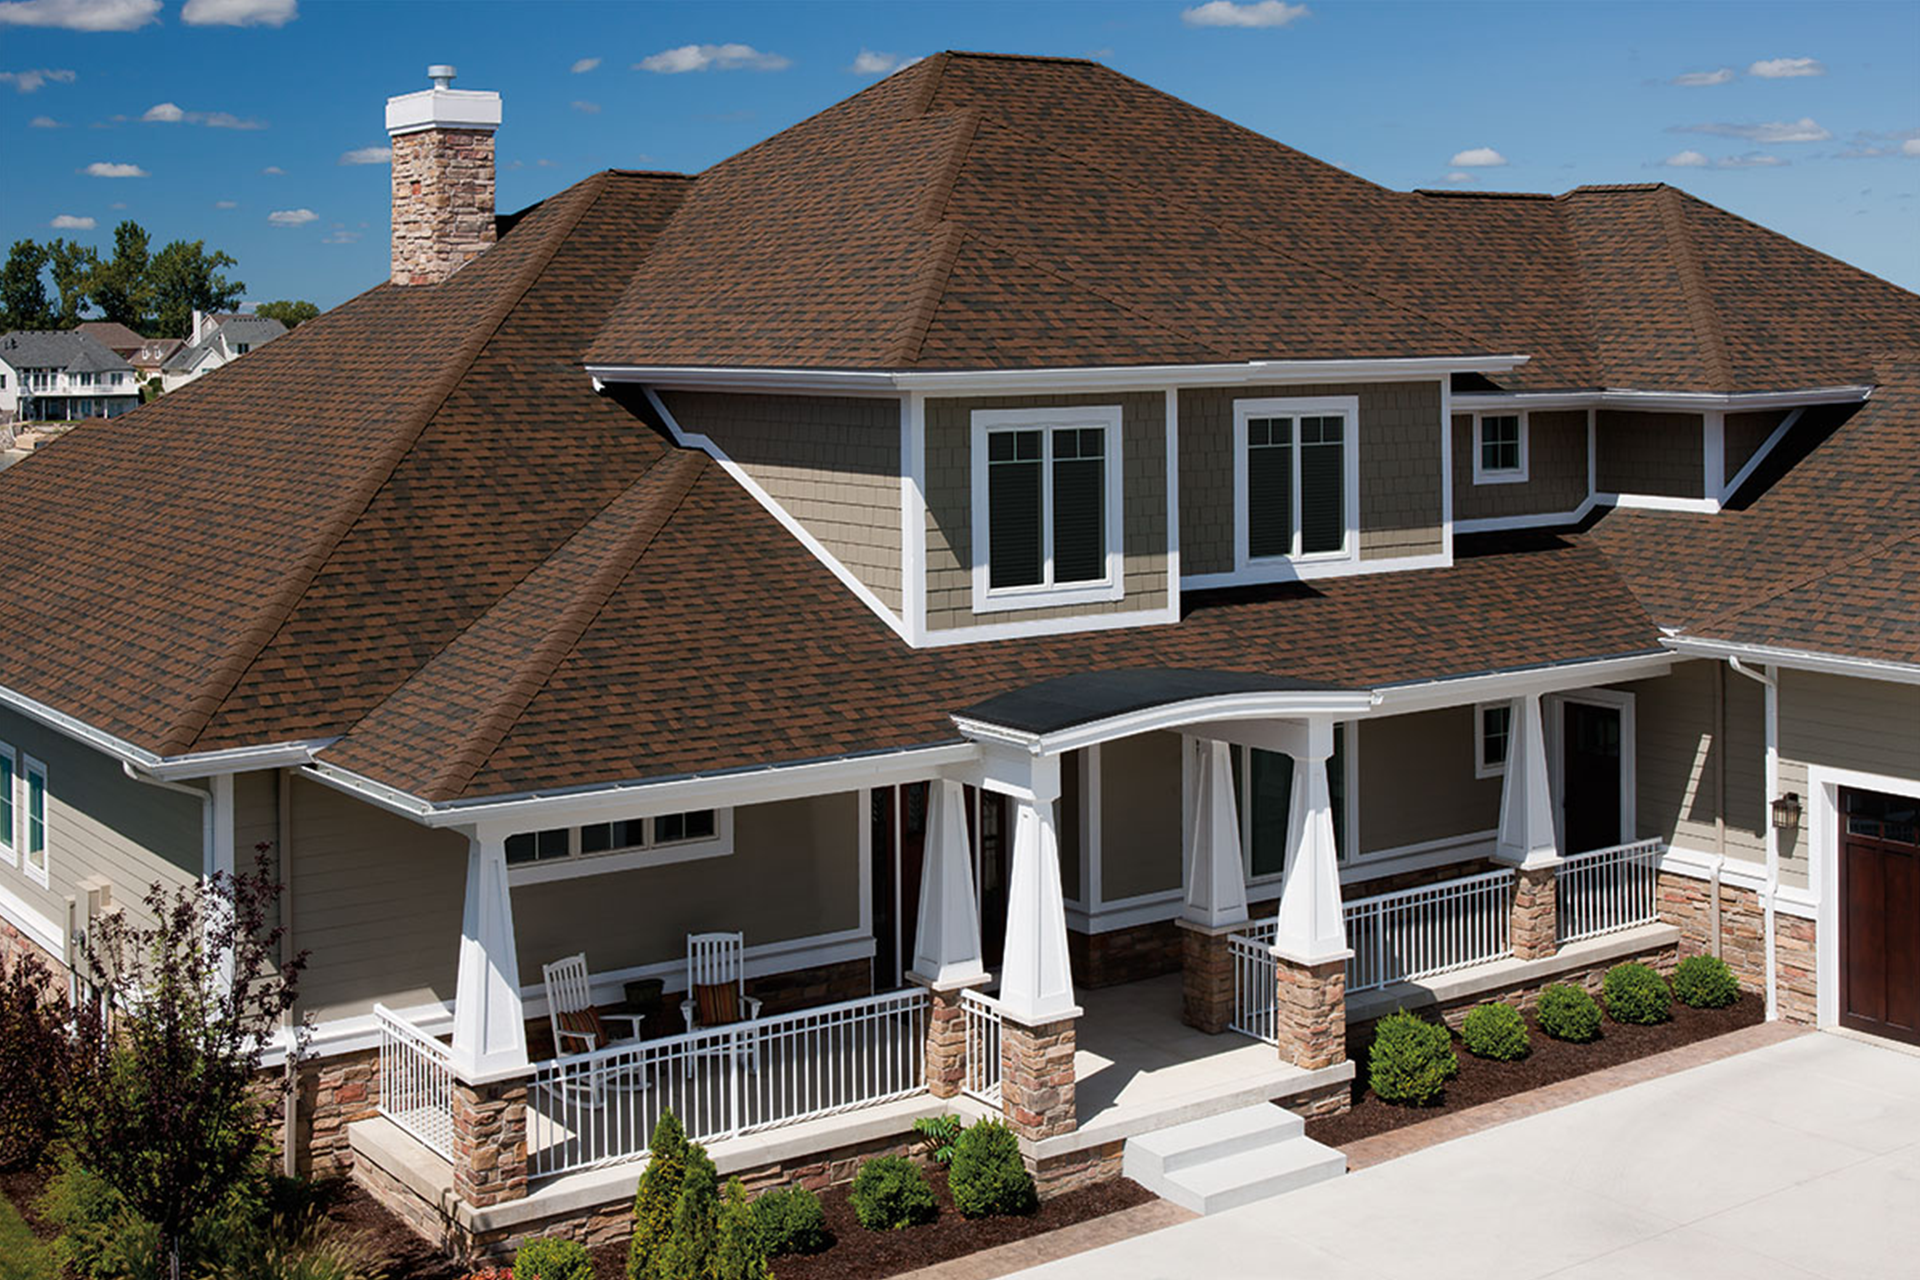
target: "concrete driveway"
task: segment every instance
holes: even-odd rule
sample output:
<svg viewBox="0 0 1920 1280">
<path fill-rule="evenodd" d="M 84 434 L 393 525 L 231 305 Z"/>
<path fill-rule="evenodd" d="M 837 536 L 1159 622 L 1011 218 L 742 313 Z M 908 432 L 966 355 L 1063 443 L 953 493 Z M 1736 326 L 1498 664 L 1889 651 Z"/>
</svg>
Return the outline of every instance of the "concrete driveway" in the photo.
<svg viewBox="0 0 1920 1280">
<path fill-rule="evenodd" d="M 1471 1280 L 1552 1276 L 1575 1280 L 1621 1277 L 1844 1277 L 1920 1277 L 1920 1055 L 1834 1035 L 1810 1034 L 1449 1142 L 1272 1201 L 1186 1223 L 1021 1273 L 1036 1280 L 1269 1277 Z"/>
</svg>

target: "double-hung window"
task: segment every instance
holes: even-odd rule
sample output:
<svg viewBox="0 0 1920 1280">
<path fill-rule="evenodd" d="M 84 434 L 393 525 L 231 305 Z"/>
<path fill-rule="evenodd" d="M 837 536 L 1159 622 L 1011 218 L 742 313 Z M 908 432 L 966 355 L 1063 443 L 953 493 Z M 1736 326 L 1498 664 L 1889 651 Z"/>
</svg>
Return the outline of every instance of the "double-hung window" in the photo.
<svg viewBox="0 0 1920 1280">
<path fill-rule="evenodd" d="M 1511 704 L 1506 702 L 1479 704 L 1475 709 L 1475 747 L 1476 777 L 1483 778 L 1497 776 L 1504 773 L 1510 747 L 1511 733 Z"/>
<path fill-rule="evenodd" d="M 24 782 L 20 820 L 20 847 L 23 871 L 32 879 L 44 887 L 49 883 L 48 864 L 48 815 L 47 772 L 44 764 L 29 756 L 23 759 Z"/>
<path fill-rule="evenodd" d="M 1358 557 L 1358 471 L 1356 446 L 1357 398 L 1330 398 L 1239 400 L 1235 406 L 1235 509 L 1237 566 L 1242 570 L 1263 564 L 1350 560 Z"/>
<path fill-rule="evenodd" d="M 1248 877 L 1257 880 L 1277 877 L 1284 873 L 1295 761 L 1287 754 L 1246 747 L 1234 747 L 1232 754 L 1237 809 L 1241 824 L 1242 857 Z M 1353 774 L 1352 724 L 1342 723 L 1334 726 L 1334 754 L 1325 762 L 1337 861 L 1344 862 L 1350 858 L 1349 824 Z"/>
<path fill-rule="evenodd" d="M 11 866 L 18 863 L 18 757 L 11 746 L 0 745 L 0 860 Z"/>
<path fill-rule="evenodd" d="M 1528 479 L 1528 457 L 1527 422 L 1524 414 L 1475 414 L 1472 458 L 1474 484 L 1521 483 Z"/>
<path fill-rule="evenodd" d="M 1118 406 L 1024 410 L 977 410 L 972 414 L 973 477 L 973 599 L 976 612 L 1121 599 L 1121 412 Z"/>
</svg>

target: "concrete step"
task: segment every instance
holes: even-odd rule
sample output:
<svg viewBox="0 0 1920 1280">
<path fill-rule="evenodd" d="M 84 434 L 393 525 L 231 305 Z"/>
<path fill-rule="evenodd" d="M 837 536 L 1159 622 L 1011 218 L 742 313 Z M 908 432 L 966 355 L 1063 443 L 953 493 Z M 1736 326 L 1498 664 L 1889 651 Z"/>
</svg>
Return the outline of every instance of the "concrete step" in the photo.
<svg viewBox="0 0 1920 1280">
<path fill-rule="evenodd" d="M 1145 1177 L 1158 1177 L 1214 1159 L 1281 1143 L 1304 1133 L 1303 1119 L 1269 1103 L 1239 1108 L 1137 1136 L 1127 1141 L 1123 1159 L 1125 1175 L 1139 1182 Z"/>
</svg>

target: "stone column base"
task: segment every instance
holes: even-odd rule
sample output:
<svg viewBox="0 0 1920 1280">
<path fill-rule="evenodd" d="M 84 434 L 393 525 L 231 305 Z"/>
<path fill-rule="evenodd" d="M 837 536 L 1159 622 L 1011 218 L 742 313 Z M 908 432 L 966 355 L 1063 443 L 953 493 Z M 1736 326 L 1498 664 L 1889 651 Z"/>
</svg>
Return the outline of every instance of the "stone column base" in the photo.
<svg viewBox="0 0 1920 1280">
<path fill-rule="evenodd" d="M 1305 1069 L 1319 1069 L 1346 1060 L 1345 958 L 1306 965 L 1275 954 L 1276 1005 L 1275 1032 L 1280 1059 Z"/>
<path fill-rule="evenodd" d="M 452 1084 L 453 1156 L 454 1193 L 471 1206 L 481 1207 L 526 1197 L 528 1188 L 527 1107 L 529 1082 L 524 1076 L 477 1085 L 456 1079 Z"/>
<path fill-rule="evenodd" d="M 1558 949 L 1557 924 L 1557 868 L 1548 866 L 1534 869 L 1520 868 L 1516 870 L 1514 894 L 1510 924 L 1510 940 L 1515 959 L 1528 960 L 1552 956 Z"/>
<path fill-rule="evenodd" d="M 926 988 L 930 999 L 924 1049 L 924 1073 L 927 1090 L 933 1097 L 945 1099 L 958 1095 L 964 1086 L 968 1068 L 966 1024 L 962 998 L 965 991 L 986 981 L 942 987 L 910 972 L 908 981 Z"/>
<path fill-rule="evenodd" d="M 1234 1010 L 1234 973 L 1229 938 L 1240 925 L 1209 926 L 1182 919 L 1176 922 L 1181 934 L 1183 990 L 1183 1019 L 1187 1024 L 1208 1034 L 1218 1034 L 1230 1028 Z"/>
<path fill-rule="evenodd" d="M 1004 1120 L 1022 1137 L 1037 1140 L 1074 1131 L 1077 1125 L 1074 1060 L 1076 1046 L 1075 1021 L 1071 1018 L 1036 1026 L 1028 1026 L 1004 1017 L 1001 1030 L 1002 1073 L 1001 1084 Z"/>
</svg>

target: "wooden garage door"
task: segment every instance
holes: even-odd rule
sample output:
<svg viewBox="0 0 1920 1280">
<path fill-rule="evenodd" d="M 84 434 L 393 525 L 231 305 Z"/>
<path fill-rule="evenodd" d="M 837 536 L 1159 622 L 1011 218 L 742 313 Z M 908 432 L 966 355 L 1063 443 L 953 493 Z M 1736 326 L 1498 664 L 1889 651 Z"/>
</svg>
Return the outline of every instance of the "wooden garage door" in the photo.
<svg viewBox="0 0 1920 1280">
<path fill-rule="evenodd" d="M 1842 974 L 1840 1023 L 1848 1028 L 1920 1044 L 1920 801 L 1881 793 L 1842 789 L 1840 870 Z"/>
</svg>

